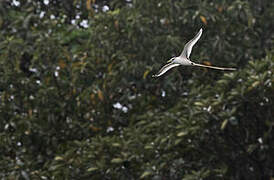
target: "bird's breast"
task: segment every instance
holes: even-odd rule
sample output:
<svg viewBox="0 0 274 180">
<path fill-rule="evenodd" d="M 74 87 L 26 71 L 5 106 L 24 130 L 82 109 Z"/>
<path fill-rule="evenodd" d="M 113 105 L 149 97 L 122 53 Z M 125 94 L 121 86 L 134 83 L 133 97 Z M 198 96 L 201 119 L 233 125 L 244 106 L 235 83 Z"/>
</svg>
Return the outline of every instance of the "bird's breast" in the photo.
<svg viewBox="0 0 274 180">
<path fill-rule="evenodd" d="M 180 64 L 184 66 L 191 66 L 192 64 L 193 63 L 189 60 L 185 58 L 183 58 L 179 57 L 175 59 L 175 62 Z"/>
</svg>

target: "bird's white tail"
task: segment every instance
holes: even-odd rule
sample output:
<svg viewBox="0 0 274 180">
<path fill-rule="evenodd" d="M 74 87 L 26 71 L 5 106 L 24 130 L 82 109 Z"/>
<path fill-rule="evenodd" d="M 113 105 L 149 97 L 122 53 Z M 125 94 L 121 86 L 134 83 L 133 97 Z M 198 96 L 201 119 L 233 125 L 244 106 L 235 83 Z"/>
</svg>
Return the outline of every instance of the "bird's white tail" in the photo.
<svg viewBox="0 0 274 180">
<path fill-rule="evenodd" d="M 226 70 L 233 71 L 237 69 L 235 68 L 227 68 L 223 67 L 209 66 L 206 65 L 193 63 L 193 66 L 203 67 L 208 68 L 220 70 Z"/>
</svg>

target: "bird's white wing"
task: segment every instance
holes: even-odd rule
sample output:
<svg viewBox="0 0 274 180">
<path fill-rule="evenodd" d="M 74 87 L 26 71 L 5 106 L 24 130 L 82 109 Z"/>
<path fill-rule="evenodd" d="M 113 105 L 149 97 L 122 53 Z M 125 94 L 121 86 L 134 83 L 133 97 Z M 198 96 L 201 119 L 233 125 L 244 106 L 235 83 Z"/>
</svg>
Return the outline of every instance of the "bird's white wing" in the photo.
<svg viewBox="0 0 274 180">
<path fill-rule="evenodd" d="M 169 63 L 167 64 L 160 69 L 158 73 L 152 76 L 153 77 L 158 77 L 162 75 L 172 68 L 180 65 L 181 64 L 173 63 Z"/>
<path fill-rule="evenodd" d="M 203 32 L 202 28 L 201 28 L 194 38 L 191 40 L 185 45 L 183 50 L 180 56 L 185 58 L 189 59 L 192 49 L 192 48 L 197 41 L 198 41 L 202 34 L 202 30 Z"/>
</svg>

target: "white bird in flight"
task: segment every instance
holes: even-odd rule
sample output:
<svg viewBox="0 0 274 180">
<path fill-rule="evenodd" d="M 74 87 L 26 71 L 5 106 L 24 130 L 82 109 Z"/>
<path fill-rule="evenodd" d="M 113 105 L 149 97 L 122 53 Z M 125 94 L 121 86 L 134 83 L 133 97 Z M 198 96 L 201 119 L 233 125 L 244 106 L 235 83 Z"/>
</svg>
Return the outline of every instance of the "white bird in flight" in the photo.
<svg viewBox="0 0 274 180">
<path fill-rule="evenodd" d="M 167 60 L 167 64 L 162 67 L 157 74 L 156 74 L 151 77 L 158 77 L 162 75 L 172 68 L 178 66 L 182 65 L 183 66 L 192 66 L 209 68 L 213 69 L 224 70 L 230 70 L 232 71 L 237 69 L 235 68 L 228 68 L 212 66 L 202 65 L 204 64 L 198 64 L 191 61 L 190 58 L 189 59 L 192 49 L 192 48 L 197 41 L 198 41 L 202 34 L 202 28 L 201 28 L 195 37 L 186 44 L 180 56 L 171 58 L 168 62 Z"/>
</svg>

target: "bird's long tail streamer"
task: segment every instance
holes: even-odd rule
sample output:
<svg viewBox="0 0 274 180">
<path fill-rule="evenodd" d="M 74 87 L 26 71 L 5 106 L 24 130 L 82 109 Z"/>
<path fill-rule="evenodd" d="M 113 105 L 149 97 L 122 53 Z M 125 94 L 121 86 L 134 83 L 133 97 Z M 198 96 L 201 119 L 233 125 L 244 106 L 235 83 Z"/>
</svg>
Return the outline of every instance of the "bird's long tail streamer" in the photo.
<svg viewBox="0 0 274 180">
<path fill-rule="evenodd" d="M 237 69 L 235 68 L 229 68 L 221 67 L 211 66 L 200 64 L 198 64 L 194 63 L 193 65 L 195 66 L 208 68 L 220 70 L 224 70 L 233 71 Z"/>
</svg>

